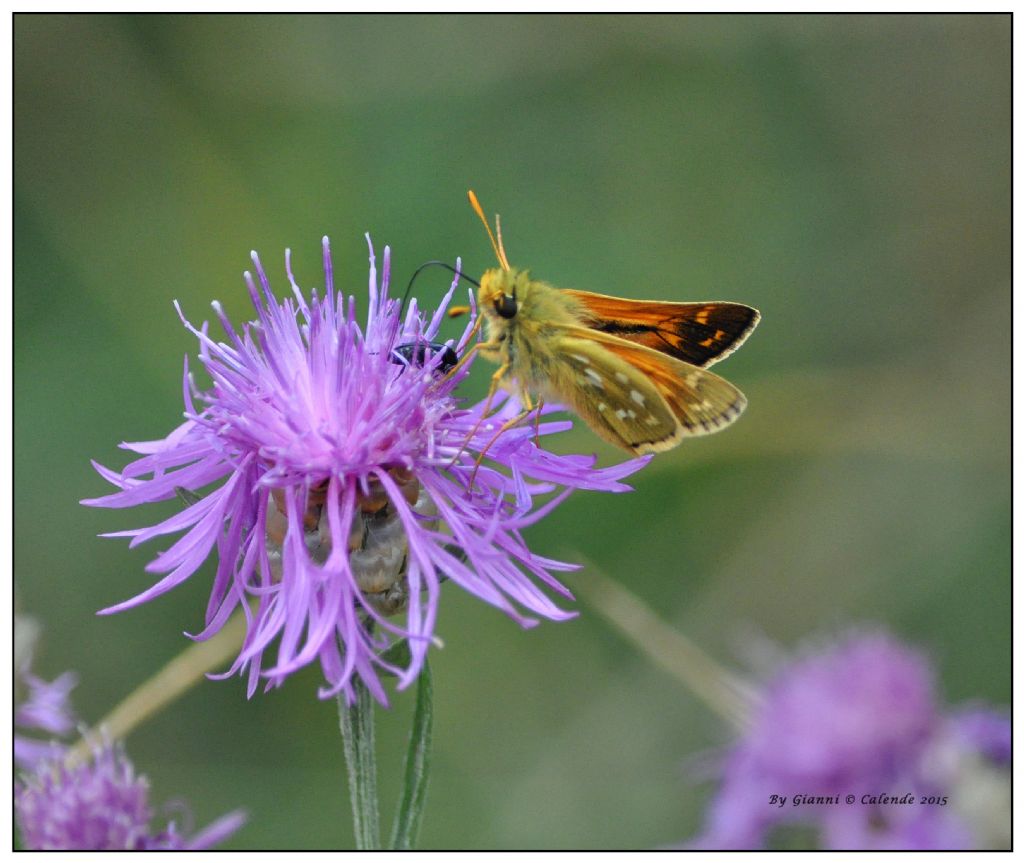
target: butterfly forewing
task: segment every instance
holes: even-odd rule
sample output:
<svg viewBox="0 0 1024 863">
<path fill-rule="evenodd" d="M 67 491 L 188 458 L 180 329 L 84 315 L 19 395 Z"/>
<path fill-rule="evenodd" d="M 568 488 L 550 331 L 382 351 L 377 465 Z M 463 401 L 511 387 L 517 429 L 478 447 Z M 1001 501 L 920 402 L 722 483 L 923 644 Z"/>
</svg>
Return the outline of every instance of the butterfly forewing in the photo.
<svg viewBox="0 0 1024 863">
<path fill-rule="evenodd" d="M 586 326 L 666 354 L 693 365 L 707 366 L 724 358 L 738 348 L 758 323 L 760 315 L 757 310 L 739 303 L 717 302 L 681 303 L 631 300 L 582 291 L 564 290 L 563 293 L 576 300 L 584 312 Z"/>
</svg>

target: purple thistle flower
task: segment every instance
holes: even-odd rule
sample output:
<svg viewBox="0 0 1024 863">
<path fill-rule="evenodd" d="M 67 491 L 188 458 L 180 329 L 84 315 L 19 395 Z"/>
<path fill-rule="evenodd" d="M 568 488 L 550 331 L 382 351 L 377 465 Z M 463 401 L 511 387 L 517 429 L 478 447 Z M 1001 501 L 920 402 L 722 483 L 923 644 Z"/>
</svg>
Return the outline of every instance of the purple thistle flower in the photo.
<svg viewBox="0 0 1024 863">
<path fill-rule="evenodd" d="M 933 672 L 925 657 L 881 632 L 853 634 L 823 651 L 792 660 L 764 687 L 752 711 L 750 726 L 721 759 L 721 787 L 710 805 L 705 832 L 692 844 L 701 848 L 746 849 L 763 847 L 774 828 L 788 823 L 816 828 L 822 847 L 833 849 L 955 849 L 987 846 L 996 832 L 959 805 L 971 796 L 960 756 L 966 751 L 1002 754 L 1009 727 L 997 725 L 990 715 L 952 721 L 942 714 L 934 693 Z M 989 787 L 1005 786 L 1007 777 L 995 777 Z M 945 803 L 924 804 L 921 800 L 941 798 Z"/>
<path fill-rule="evenodd" d="M 416 678 L 432 641 L 441 581 L 446 578 L 528 627 L 540 617 L 559 621 L 575 615 L 559 608 L 540 587 L 573 598 L 552 573 L 577 567 L 532 554 L 520 534 L 577 488 L 617 492 L 629 489 L 620 481 L 646 463 L 645 458 L 598 470 L 593 457 L 553 454 L 538 447 L 533 438 L 570 428 L 570 422 L 525 423 L 493 439 L 501 424 L 519 410 L 512 398 L 481 424 L 481 406 L 461 410 L 452 393 L 469 368 L 445 375 L 443 350 L 411 363 L 395 348 L 429 342 L 436 334 L 459 279 L 428 321 L 419 314 L 414 300 L 403 320 L 399 303 L 388 296 L 389 252 L 386 248 L 380 287 L 371 244 L 368 311 L 365 329 L 356 322 L 355 301 L 335 291 L 327 238 L 323 238 L 324 293 L 305 296 L 294 280 L 287 252 L 285 266 L 294 297 L 277 301 L 255 252 L 252 256 L 259 284 L 244 274 L 258 319 L 237 331 L 216 303 L 212 304 L 228 340 L 219 342 L 181 318 L 200 343 L 199 358 L 213 382 L 211 390 L 196 392 L 185 369 L 185 422 L 160 441 L 121 444 L 142 456 L 118 473 L 96 464 L 96 469 L 120 491 L 84 504 L 122 508 L 173 498 L 177 489 L 195 491 L 217 482 L 220 486 L 159 525 L 109 535 L 133 537 L 131 545 L 183 530 L 185 534 L 145 568 L 164 577 L 148 590 L 103 612 L 120 611 L 154 599 L 190 577 L 215 548 L 218 563 L 200 640 L 211 637 L 240 606 L 249 626 L 241 652 L 225 676 L 247 670 L 250 697 L 263 676 L 269 689 L 312 661 L 319 660 L 327 683 L 321 698 L 344 692 L 351 701 L 353 675 L 360 677 L 378 700 L 387 703 L 378 671 L 397 674 L 401 688 Z M 407 638 L 411 660 L 406 668 L 397 668 L 380 655 L 389 643 Z M 454 350 L 463 352 L 470 337 L 469 325 Z M 404 626 L 387 618 L 404 609 Z M 480 452 L 488 456 L 470 483 Z M 276 658 L 265 658 L 276 641 Z"/>
<path fill-rule="evenodd" d="M 92 761 L 68 769 L 57 759 L 41 763 L 32 774 L 21 778 L 15 785 L 15 816 L 22 842 L 30 850 L 198 850 L 208 848 L 226 839 L 242 825 L 246 816 L 240 811 L 227 814 L 193 837 L 184 836 L 173 821 L 157 833 L 150 832 L 153 813 L 148 801 L 149 787 L 145 777 L 137 776 L 120 746 L 105 746 L 96 750 Z"/>
</svg>

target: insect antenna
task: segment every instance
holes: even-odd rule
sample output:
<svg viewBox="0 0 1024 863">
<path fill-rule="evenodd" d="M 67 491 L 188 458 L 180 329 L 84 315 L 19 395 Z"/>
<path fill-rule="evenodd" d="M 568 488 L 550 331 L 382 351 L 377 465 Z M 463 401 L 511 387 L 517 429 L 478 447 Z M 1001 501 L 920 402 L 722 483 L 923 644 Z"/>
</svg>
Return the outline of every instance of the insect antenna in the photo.
<svg viewBox="0 0 1024 863">
<path fill-rule="evenodd" d="M 501 243 L 500 224 L 500 217 L 496 217 L 496 223 L 498 230 L 498 237 L 497 241 L 484 214 L 481 206 L 474 192 L 469 189 L 468 196 L 472 207 L 484 225 L 500 264 L 506 271 L 511 269 L 504 251 L 503 244 Z"/>
<path fill-rule="evenodd" d="M 507 271 L 509 268 L 507 257 L 503 244 L 503 240 L 500 221 L 500 215 L 496 213 L 495 222 L 499 253 L 500 251 L 500 257 L 503 262 L 504 267 Z"/>
<path fill-rule="evenodd" d="M 449 270 L 456 275 L 476 286 L 479 287 L 479 282 L 467 276 L 460 270 L 443 261 L 437 260 L 432 260 L 420 265 L 413 273 L 403 296 L 399 312 L 400 320 L 404 312 L 405 305 L 410 295 L 413 284 L 420 272 L 425 269 L 432 266 L 439 266 Z"/>
</svg>

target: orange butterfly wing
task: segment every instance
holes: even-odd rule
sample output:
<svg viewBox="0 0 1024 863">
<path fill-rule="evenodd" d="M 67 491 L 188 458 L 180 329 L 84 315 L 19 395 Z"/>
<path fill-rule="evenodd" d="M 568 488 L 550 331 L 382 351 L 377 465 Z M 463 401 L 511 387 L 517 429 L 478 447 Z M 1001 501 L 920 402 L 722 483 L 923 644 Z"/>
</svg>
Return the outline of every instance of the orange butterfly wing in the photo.
<svg viewBox="0 0 1024 863">
<path fill-rule="evenodd" d="M 563 290 L 562 292 L 578 302 L 583 312 L 583 325 L 668 355 L 695 366 L 708 366 L 726 357 L 739 347 L 758 323 L 761 315 L 757 310 L 739 303 L 721 302 L 684 303 L 631 300 L 583 291 Z"/>
</svg>

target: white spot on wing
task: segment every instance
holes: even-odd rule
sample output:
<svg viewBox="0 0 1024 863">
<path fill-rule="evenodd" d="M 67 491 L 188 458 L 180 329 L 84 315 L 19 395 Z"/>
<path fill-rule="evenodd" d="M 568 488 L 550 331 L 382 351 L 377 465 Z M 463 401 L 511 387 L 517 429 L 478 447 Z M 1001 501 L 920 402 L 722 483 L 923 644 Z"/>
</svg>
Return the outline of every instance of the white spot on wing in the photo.
<svg viewBox="0 0 1024 863">
<path fill-rule="evenodd" d="M 583 365 L 589 365 L 589 360 L 586 356 L 578 354 L 573 353 L 569 355 L 577 361 Z"/>
<path fill-rule="evenodd" d="M 604 385 L 600 375 L 591 368 L 588 368 L 583 371 L 596 388 L 604 389 Z"/>
<path fill-rule="evenodd" d="M 640 405 L 644 405 L 645 401 L 645 397 L 638 390 L 632 389 L 630 395 L 632 400 Z"/>
<path fill-rule="evenodd" d="M 625 419 L 627 415 L 627 411 L 622 409 L 616 410 L 616 415 L 620 420 Z"/>
<path fill-rule="evenodd" d="M 600 402 L 597 407 L 599 412 L 604 412 L 607 408 L 607 404 L 603 402 Z"/>
<path fill-rule="evenodd" d="M 620 372 L 616 372 L 615 375 L 616 378 L 620 383 L 624 384 L 628 383 L 629 379 L 625 373 Z"/>
</svg>

